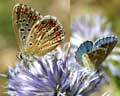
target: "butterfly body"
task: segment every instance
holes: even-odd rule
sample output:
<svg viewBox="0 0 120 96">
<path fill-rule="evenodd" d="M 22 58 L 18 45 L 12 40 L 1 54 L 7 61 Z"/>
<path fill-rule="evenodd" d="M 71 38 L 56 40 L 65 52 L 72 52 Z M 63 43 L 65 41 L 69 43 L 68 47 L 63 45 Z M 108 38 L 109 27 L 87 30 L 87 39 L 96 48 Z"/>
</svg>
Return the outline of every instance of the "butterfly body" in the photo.
<svg viewBox="0 0 120 96">
<path fill-rule="evenodd" d="M 52 16 L 49 15 L 45 16 L 40 15 L 40 13 L 28 6 L 23 4 L 16 4 L 13 9 L 13 23 L 14 31 L 15 31 L 18 44 L 18 46 L 20 50 L 21 53 L 27 56 L 32 56 L 34 55 L 38 57 L 42 56 L 56 48 L 62 42 L 64 38 L 64 31 L 63 27 L 56 17 Z M 21 55 L 24 57 L 26 56 Z"/>
<path fill-rule="evenodd" d="M 84 66 L 88 67 L 89 68 L 91 67 L 93 69 L 98 68 L 106 58 L 111 52 L 113 48 L 114 48 L 117 43 L 117 37 L 111 36 L 107 37 L 105 37 L 101 39 L 97 40 L 94 44 L 92 41 L 86 41 L 82 43 L 76 52 L 75 56 L 77 61 Z"/>
</svg>

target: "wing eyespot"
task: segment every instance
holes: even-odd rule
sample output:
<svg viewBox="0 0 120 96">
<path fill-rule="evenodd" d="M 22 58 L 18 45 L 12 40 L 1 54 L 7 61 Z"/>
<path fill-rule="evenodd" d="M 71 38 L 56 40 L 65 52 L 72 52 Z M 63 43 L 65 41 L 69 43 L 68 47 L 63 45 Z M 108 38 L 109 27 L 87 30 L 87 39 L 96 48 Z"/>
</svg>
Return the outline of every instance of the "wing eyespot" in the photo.
<svg viewBox="0 0 120 96">
<path fill-rule="evenodd" d="M 22 38 L 23 41 L 26 37 L 25 34 Z"/>
<path fill-rule="evenodd" d="M 32 46 L 34 44 L 31 42 L 30 41 L 29 46 Z"/>
<path fill-rule="evenodd" d="M 21 21 L 25 23 L 25 22 L 28 20 L 24 19 Z"/>
<path fill-rule="evenodd" d="M 28 30 L 29 31 L 31 31 L 30 27 Z"/>
<path fill-rule="evenodd" d="M 25 32 L 25 29 L 24 28 L 20 28 L 19 32 Z"/>
<path fill-rule="evenodd" d="M 33 35 L 31 35 L 30 38 L 33 38 Z"/>
<path fill-rule="evenodd" d="M 26 26 L 29 26 L 28 22 L 27 24 L 26 22 Z"/>
<path fill-rule="evenodd" d="M 17 37 L 19 45 L 18 43 L 18 46 L 23 52 L 30 53 L 36 52 L 40 53 L 35 55 L 41 55 L 50 51 L 56 47 L 60 41 L 56 39 L 59 39 L 57 38 L 61 37 L 61 33 L 63 32 L 62 30 L 62 26 L 61 26 L 56 18 L 53 17 L 55 16 L 45 16 L 45 17 L 40 15 L 37 11 L 28 6 L 23 4 L 18 4 L 20 5 L 15 6 L 13 10 L 13 21 L 15 28 L 15 32 L 17 33 L 18 37 Z M 59 32 L 57 33 L 60 29 L 62 31 L 60 34 Z M 54 31 L 54 28 L 56 28 L 56 31 Z M 44 52 L 42 54 L 42 51 L 46 51 Z M 40 48 L 40 52 L 39 50 Z M 24 48 L 21 48 L 22 47 Z"/>
<path fill-rule="evenodd" d="M 46 28 L 44 28 L 40 31 L 45 32 L 46 32 Z"/>
</svg>

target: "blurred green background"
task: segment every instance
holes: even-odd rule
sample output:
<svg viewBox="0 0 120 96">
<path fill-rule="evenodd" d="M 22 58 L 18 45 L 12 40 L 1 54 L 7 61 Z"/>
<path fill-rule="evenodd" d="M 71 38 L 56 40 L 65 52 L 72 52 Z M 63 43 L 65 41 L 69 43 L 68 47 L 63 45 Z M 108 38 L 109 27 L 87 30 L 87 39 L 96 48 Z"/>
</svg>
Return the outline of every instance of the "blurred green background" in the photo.
<svg viewBox="0 0 120 96">
<path fill-rule="evenodd" d="M 120 37 L 120 14 L 120 1 L 118 0 L 70 0 L 72 1 L 68 0 L 0 0 L 0 73 L 5 73 L 7 72 L 8 66 L 15 66 L 15 65 L 17 62 L 16 54 L 18 52 L 16 44 L 15 35 L 13 31 L 12 20 L 12 12 L 13 6 L 17 3 L 21 3 L 26 4 L 39 11 L 43 16 L 46 15 L 52 15 L 57 17 L 63 25 L 65 29 L 66 35 L 65 41 L 68 41 L 71 33 L 70 30 L 70 22 L 81 15 L 81 14 L 97 12 L 102 12 L 107 18 L 109 20 L 107 21 L 112 23 L 112 29 L 115 34 L 119 37 Z M 118 77 L 112 77 L 111 75 L 112 79 L 111 84 L 103 89 L 113 92 L 114 95 L 112 96 L 120 96 L 120 78 Z M 2 78 L 0 78 L 0 96 L 7 96 L 2 93 L 5 92 L 4 87 L 5 83 L 6 85 L 6 80 Z M 96 96 L 100 96 L 103 92 L 102 90 L 101 92 L 94 94 Z"/>
</svg>

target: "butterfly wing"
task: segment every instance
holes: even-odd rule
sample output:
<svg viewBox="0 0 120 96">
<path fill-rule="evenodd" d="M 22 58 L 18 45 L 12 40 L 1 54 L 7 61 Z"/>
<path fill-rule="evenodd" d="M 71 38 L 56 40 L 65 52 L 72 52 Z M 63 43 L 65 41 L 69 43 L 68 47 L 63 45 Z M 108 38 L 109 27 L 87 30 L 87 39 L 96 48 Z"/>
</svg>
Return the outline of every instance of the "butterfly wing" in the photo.
<svg viewBox="0 0 120 96">
<path fill-rule="evenodd" d="M 99 48 L 97 49 L 92 51 L 87 53 L 88 54 L 84 54 L 82 58 L 83 60 L 84 66 L 87 66 L 89 68 L 93 68 L 91 69 L 98 68 L 100 65 L 100 63 L 101 65 L 104 60 L 106 56 L 106 49 L 104 48 Z"/>
<path fill-rule="evenodd" d="M 77 61 L 78 61 L 85 66 L 87 66 L 89 69 L 89 67 L 93 69 L 98 68 L 106 58 L 110 53 L 117 43 L 117 37 L 111 36 L 110 37 L 106 37 L 96 41 L 94 44 L 94 46 L 91 41 L 87 41 L 80 45 L 80 46 L 77 51 L 75 56 Z"/>
<path fill-rule="evenodd" d="M 27 39 L 26 44 L 25 50 L 27 54 L 31 54 L 39 56 L 43 55 L 52 50 L 59 45 L 64 38 L 64 32 L 63 27 L 57 19 L 56 17 L 51 16 L 47 15 L 49 16 L 45 16 L 40 20 L 35 23 L 35 24 L 32 28 L 30 34 L 29 34 Z"/>
<path fill-rule="evenodd" d="M 77 50 L 75 54 L 75 57 L 77 61 L 81 64 L 83 64 L 82 55 L 87 53 L 91 51 L 92 51 L 93 47 L 93 43 L 90 41 L 86 41 L 84 42 L 83 42 Z"/>
<path fill-rule="evenodd" d="M 117 44 L 118 38 L 114 36 L 110 36 L 108 37 L 107 37 L 97 40 L 94 45 L 94 48 L 105 48 L 107 50 L 106 55 L 106 57 L 110 54 L 112 50 L 115 46 Z"/>
<path fill-rule="evenodd" d="M 16 4 L 13 9 L 13 15 L 12 13 L 13 17 L 12 15 L 13 22 L 14 32 L 15 30 L 17 40 L 18 46 L 20 50 L 20 51 L 24 51 L 24 48 L 26 44 L 26 39 L 28 35 L 31 30 L 32 26 L 38 21 L 36 20 L 40 20 L 42 17 L 37 11 L 26 5 L 20 4 Z"/>
</svg>

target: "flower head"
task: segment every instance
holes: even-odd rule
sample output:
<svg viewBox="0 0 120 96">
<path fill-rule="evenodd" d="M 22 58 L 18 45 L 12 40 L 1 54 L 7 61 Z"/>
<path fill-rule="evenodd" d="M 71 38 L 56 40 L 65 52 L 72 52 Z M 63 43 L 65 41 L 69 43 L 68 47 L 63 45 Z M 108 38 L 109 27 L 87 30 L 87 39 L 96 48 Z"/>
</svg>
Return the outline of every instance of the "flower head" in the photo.
<svg viewBox="0 0 120 96">
<path fill-rule="evenodd" d="M 80 45 L 82 43 L 87 40 L 95 41 L 96 40 L 101 37 L 104 37 L 109 36 L 113 34 L 111 30 L 111 25 L 110 23 L 106 23 L 106 19 L 101 16 L 103 15 L 98 14 L 96 15 L 86 15 L 79 17 L 76 21 L 71 24 L 71 28 L 73 31 L 72 37 L 71 37 L 72 53 L 74 54 L 77 49 Z M 118 66 L 117 67 L 112 65 L 112 62 L 110 62 L 111 60 L 116 62 L 120 62 L 120 58 L 119 60 L 120 55 L 118 53 L 120 52 L 120 48 L 118 47 L 114 48 L 114 49 L 112 53 L 103 64 L 106 67 L 108 67 L 113 75 L 118 76 L 120 76 L 119 73 L 120 75 L 120 72 Z"/>
<path fill-rule="evenodd" d="M 27 67 L 24 66 L 24 62 L 22 61 L 14 68 L 9 68 L 8 83 L 7 87 L 8 91 L 7 93 L 12 96 L 87 96 L 89 93 L 89 95 L 95 91 L 100 87 L 102 79 L 102 75 L 99 74 L 95 72 L 91 72 L 90 70 L 83 68 L 82 69 L 79 65 L 77 69 L 76 68 L 76 67 L 69 65 L 76 65 L 78 63 L 73 62 L 69 56 L 65 56 L 61 58 L 58 59 L 56 56 L 52 55 L 48 55 L 34 62 Z"/>
<path fill-rule="evenodd" d="M 83 41 L 88 40 L 88 39 L 93 41 L 103 36 L 108 36 L 112 34 L 111 29 L 110 22 L 109 24 L 105 24 L 107 25 L 103 28 L 103 24 L 107 23 L 106 22 L 106 19 L 103 19 L 101 15 L 84 15 L 80 17 L 73 22 L 71 24 L 71 28 L 73 31 L 72 37 L 71 40 L 72 45 L 74 45 L 78 47 Z"/>
</svg>

